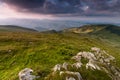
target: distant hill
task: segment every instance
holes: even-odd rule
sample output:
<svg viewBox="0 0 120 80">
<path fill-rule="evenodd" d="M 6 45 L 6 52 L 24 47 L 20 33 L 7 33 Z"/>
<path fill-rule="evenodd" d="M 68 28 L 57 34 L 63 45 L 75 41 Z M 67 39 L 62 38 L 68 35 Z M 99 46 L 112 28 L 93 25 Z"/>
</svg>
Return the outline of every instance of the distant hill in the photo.
<svg viewBox="0 0 120 80">
<path fill-rule="evenodd" d="M 109 42 L 114 46 L 118 47 L 119 46 L 120 47 L 119 43 L 120 45 L 120 27 L 115 25 L 106 24 L 102 24 L 100 25 L 86 25 L 79 27 L 72 28 L 63 30 L 63 32 L 70 32 L 78 34 L 88 34 L 89 36 L 93 36 L 105 41 Z"/>
<path fill-rule="evenodd" d="M 21 26 L 8 25 L 0 25 L 0 32 L 6 32 L 4 31 L 9 32 L 36 32 L 36 30 L 28 28 L 20 27 Z"/>
<path fill-rule="evenodd" d="M 58 33 L 58 31 L 54 30 L 49 30 L 45 31 L 42 31 L 42 33 Z"/>
<path fill-rule="evenodd" d="M 102 30 L 109 31 L 112 33 L 114 33 L 120 35 L 120 27 L 115 25 L 103 24 L 100 25 L 86 25 L 79 27 L 75 27 L 63 30 L 65 31 L 63 32 L 67 32 L 80 33 L 98 33 L 100 31 L 104 31 Z"/>
<path fill-rule="evenodd" d="M 40 27 L 35 27 L 36 30 L 40 32 L 45 31 L 49 30 L 48 29 Z"/>
</svg>

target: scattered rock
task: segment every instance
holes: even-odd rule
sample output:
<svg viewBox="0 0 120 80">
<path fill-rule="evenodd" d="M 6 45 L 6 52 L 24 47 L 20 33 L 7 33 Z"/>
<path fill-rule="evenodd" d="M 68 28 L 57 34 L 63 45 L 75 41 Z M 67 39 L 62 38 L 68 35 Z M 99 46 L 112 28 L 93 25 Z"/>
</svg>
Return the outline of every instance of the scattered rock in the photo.
<svg viewBox="0 0 120 80">
<path fill-rule="evenodd" d="M 118 68 L 117 68 L 110 63 L 115 60 L 115 58 L 107 53 L 106 51 L 99 49 L 101 48 L 99 48 L 95 47 L 91 48 L 91 52 L 84 52 L 86 51 L 80 52 L 76 55 L 71 58 L 75 60 L 76 61 L 72 64 L 68 64 L 67 62 L 62 63 L 64 64 L 59 64 L 55 65 L 55 68 L 54 66 L 53 71 L 49 77 L 49 74 L 47 78 L 46 76 L 46 80 L 51 80 L 51 76 L 55 76 L 56 74 L 61 77 L 62 76 L 64 76 L 64 79 L 69 80 L 83 80 L 81 75 L 80 72 L 74 72 L 70 69 L 69 71 L 69 68 L 75 68 L 75 70 L 80 68 L 85 65 L 86 65 L 86 69 L 99 70 L 106 72 L 112 79 L 113 80 L 120 80 L 120 69 Z M 32 80 L 38 77 L 35 76 L 30 74 L 34 71 L 32 69 L 26 68 L 24 70 L 20 71 L 19 75 L 19 79 L 22 80 Z M 86 63 L 82 63 L 82 58 L 84 61 L 84 59 L 86 60 L 87 58 L 88 62 Z"/>
<path fill-rule="evenodd" d="M 33 71 L 33 70 L 29 68 L 24 68 L 26 69 L 21 70 L 18 75 L 19 75 L 19 80 L 35 80 L 33 79 L 38 78 L 38 76 L 32 75 Z"/>
</svg>

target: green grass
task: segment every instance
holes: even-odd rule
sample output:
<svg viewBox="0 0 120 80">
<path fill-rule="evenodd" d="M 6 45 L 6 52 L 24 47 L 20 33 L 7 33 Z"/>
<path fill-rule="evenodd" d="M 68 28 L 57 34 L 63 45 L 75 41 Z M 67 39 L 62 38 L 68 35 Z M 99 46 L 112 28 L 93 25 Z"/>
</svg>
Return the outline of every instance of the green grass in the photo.
<svg viewBox="0 0 120 80">
<path fill-rule="evenodd" d="M 78 52 L 83 51 L 89 51 L 91 47 L 95 47 L 94 46 L 104 49 L 112 55 L 116 57 L 117 62 L 116 66 L 120 67 L 120 63 L 119 65 L 120 59 L 119 55 L 120 50 L 97 38 L 93 38 L 87 35 L 82 35 L 70 33 L 56 33 L 52 34 L 48 33 L 32 33 L 14 32 L 0 32 L 0 80 L 18 80 L 18 75 L 19 71 L 27 67 L 30 68 L 31 68 L 36 72 L 33 74 L 39 75 L 42 77 L 38 80 L 43 80 L 45 76 L 46 76 L 51 73 L 51 70 L 54 66 L 55 65 L 59 63 L 69 62 L 73 62 L 71 61 L 71 57 L 77 54 Z M 76 70 L 80 72 L 85 80 L 98 80 L 98 79 L 103 80 L 110 80 L 108 76 L 103 72 L 97 71 L 91 71 L 83 69 L 81 70 Z M 59 78 L 57 78 L 53 80 L 59 80 Z M 87 79 L 86 78 L 87 75 Z"/>
</svg>

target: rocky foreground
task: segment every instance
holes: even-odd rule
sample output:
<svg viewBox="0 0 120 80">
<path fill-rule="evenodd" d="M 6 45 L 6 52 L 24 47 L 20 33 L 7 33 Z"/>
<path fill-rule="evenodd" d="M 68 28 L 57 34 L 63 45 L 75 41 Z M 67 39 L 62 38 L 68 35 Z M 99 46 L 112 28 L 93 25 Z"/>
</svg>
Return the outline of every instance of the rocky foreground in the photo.
<svg viewBox="0 0 120 80">
<path fill-rule="evenodd" d="M 62 78 L 59 80 L 85 80 L 82 77 L 80 72 L 76 72 L 75 70 L 77 70 L 83 67 L 87 67 L 85 68 L 88 69 L 95 71 L 96 70 L 103 71 L 113 80 L 120 80 L 120 69 L 112 64 L 113 63 L 115 63 L 115 58 L 107 53 L 106 51 L 102 50 L 99 48 L 93 47 L 92 49 L 91 47 L 91 52 L 85 52 L 87 51 L 80 52 L 76 55 L 71 58 L 71 60 L 75 61 L 73 63 L 69 63 L 65 62 L 62 64 L 58 64 L 53 67 L 55 68 L 53 68 L 51 73 L 46 77 L 45 76 L 45 80 L 57 80 L 53 77 L 57 77 L 55 76 Z M 22 80 L 33 80 L 37 78 L 40 78 L 40 76 L 37 76 L 30 74 L 34 71 L 31 69 L 27 68 L 19 72 L 19 79 Z M 84 62 L 82 61 L 85 60 Z"/>
</svg>

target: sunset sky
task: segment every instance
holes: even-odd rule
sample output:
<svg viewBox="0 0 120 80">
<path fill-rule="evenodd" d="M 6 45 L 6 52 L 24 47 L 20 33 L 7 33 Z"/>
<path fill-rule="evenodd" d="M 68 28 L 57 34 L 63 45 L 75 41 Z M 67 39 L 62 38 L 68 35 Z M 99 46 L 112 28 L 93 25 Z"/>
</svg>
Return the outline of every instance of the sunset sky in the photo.
<svg viewBox="0 0 120 80">
<path fill-rule="evenodd" d="M 97 20 L 103 20 L 101 19 L 105 20 L 105 19 L 110 21 L 114 19 L 114 22 L 116 19 L 116 21 L 120 20 L 120 0 L 0 0 L 0 20 L 14 19 L 74 19 L 84 19 L 89 18 L 87 19 L 93 18 Z"/>
</svg>

